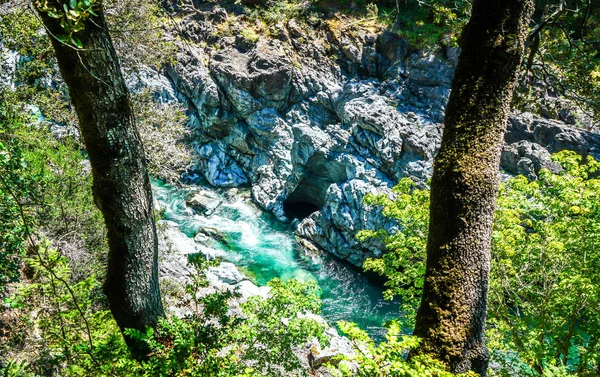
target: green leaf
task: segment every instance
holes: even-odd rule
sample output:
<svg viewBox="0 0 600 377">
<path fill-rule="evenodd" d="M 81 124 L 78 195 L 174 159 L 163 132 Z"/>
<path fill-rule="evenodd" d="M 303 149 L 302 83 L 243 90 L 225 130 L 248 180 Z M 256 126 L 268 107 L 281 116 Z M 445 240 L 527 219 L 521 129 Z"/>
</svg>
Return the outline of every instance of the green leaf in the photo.
<svg viewBox="0 0 600 377">
<path fill-rule="evenodd" d="M 73 9 L 75 9 L 77 5 L 77 0 L 70 0 L 70 7 Z"/>
<path fill-rule="evenodd" d="M 83 45 L 81 41 L 78 37 L 74 36 L 72 36 L 71 39 L 72 44 L 73 44 L 80 49 L 84 48 L 83 47 Z"/>
<path fill-rule="evenodd" d="M 73 31 L 76 32 L 78 32 L 84 29 L 84 27 L 83 23 L 81 19 L 79 19 L 75 24 L 73 27 Z"/>
<path fill-rule="evenodd" d="M 70 11 L 66 14 L 67 18 L 73 21 L 78 21 L 81 17 L 80 12 L 75 10 L 68 10 Z"/>
<path fill-rule="evenodd" d="M 62 28 L 66 31 L 69 31 L 71 27 L 71 22 L 66 17 L 62 17 L 60 20 L 60 24 Z"/>
<path fill-rule="evenodd" d="M 69 40 L 69 36 L 60 34 L 55 35 L 55 37 L 58 41 L 59 41 L 63 43 L 67 43 Z"/>
</svg>

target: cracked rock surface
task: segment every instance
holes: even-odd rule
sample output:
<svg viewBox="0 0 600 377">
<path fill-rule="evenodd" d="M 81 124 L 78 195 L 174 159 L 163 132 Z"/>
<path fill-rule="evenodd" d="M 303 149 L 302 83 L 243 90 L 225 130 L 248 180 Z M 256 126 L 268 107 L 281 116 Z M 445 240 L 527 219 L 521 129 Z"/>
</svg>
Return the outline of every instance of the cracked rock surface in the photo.
<svg viewBox="0 0 600 377">
<path fill-rule="evenodd" d="M 384 218 L 378 209 L 365 207 L 361 201 L 367 193 L 387 193 L 403 177 L 411 177 L 423 188 L 433 172 L 432 163 L 441 140 L 443 115 L 459 50 L 449 48 L 441 51 L 417 51 L 398 35 L 387 30 L 364 30 L 352 27 L 341 33 L 326 22 L 314 27 L 295 20 L 277 26 L 277 32 L 252 44 L 240 37 L 243 26 L 233 30 L 232 36 L 216 34 L 216 26 L 233 16 L 219 6 L 189 14 L 183 18 L 176 62 L 163 71 L 146 74 L 144 80 L 157 98 L 167 101 L 178 100 L 187 106 L 196 154 L 195 170 L 216 187 L 250 186 L 254 202 L 283 221 L 293 221 L 304 244 L 318 247 L 359 267 L 367 257 L 382 255 L 380 245 L 358 243 L 354 237 L 360 229 L 393 229 L 394 224 Z M 513 113 L 509 120 L 500 169 L 509 174 L 522 174 L 534 180 L 542 167 L 557 172 L 561 168 L 551 161 L 550 153 L 566 149 L 600 158 L 600 135 L 528 113 Z M 318 210 L 295 220 L 293 213 L 286 213 L 286 203 L 314 206 Z"/>
</svg>

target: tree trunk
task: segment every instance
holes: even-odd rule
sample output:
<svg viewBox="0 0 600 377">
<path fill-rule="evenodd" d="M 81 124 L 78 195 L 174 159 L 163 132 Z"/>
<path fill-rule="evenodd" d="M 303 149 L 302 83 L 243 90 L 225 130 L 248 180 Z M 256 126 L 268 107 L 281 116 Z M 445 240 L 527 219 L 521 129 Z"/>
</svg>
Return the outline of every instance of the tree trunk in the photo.
<svg viewBox="0 0 600 377">
<path fill-rule="evenodd" d="M 489 362 L 489 354 L 484 341 L 490 261 L 490 244 L 499 178 L 499 162 L 510 104 L 517 77 L 517 69 L 521 62 L 528 25 L 533 9 L 533 0 L 509 0 L 497 1 L 475 0 L 471 18 L 462 35 L 462 50 L 453 81 L 451 94 L 447 108 L 441 148 L 436 158 L 431 186 L 430 224 L 428 238 L 426 275 L 421 304 L 417 314 L 414 334 L 424 340 L 418 352 L 430 353 L 447 363 L 454 374 L 472 370 L 484 376 Z"/>
<path fill-rule="evenodd" d="M 92 167 L 94 198 L 104 217 L 109 245 L 108 270 L 104 289 L 113 315 L 122 332 L 126 327 L 144 331 L 146 326 L 154 326 L 159 318 L 164 315 L 158 283 L 158 245 L 154 217 L 151 187 L 147 173 L 144 152 L 138 132 L 128 93 L 120 68 L 119 61 L 108 31 L 102 9 L 97 9 L 98 17 L 92 17 L 85 22 L 85 29 L 75 34 L 81 41 L 85 49 L 79 51 L 51 37 L 62 77 L 68 86 L 70 97 L 78 116 L 81 132 Z M 57 36 L 65 33 L 58 21 L 40 11 L 43 22 L 50 33 Z M 135 352 L 139 352 L 139 344 L 126 336 L 129 347 Z M 50 3 L 62 9 L 63 0 Z"/>
</svg>

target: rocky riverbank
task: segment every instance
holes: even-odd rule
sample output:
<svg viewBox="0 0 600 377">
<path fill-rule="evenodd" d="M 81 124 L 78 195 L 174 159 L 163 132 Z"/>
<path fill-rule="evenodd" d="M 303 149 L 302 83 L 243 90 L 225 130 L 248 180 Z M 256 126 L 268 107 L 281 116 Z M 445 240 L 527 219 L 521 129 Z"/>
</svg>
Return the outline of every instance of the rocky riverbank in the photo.
<svg viewBox="0 0 600 377">
<path fill-rule="evenodd" d="M 230 315 L 242 316 L 241 304 L 253 296 L 261 296 L 266 298 L 269 294 L 269 287 L 265 286 L 259 287 L 247 278 L 233 263 L 223 262 L 202 272 L 196 271 L 195 267 L 187 262 L 192 257 L 200 257 L 209 259 L 220 258 L 224 256 L 222 251 L 208 247 L 186 236 L 174 222 L 162 220 L 158 225 L 159 231 L 159 249 L 160 267 L 159 272 L 161 287 L 168 309 L 172 314 L 182 317 L 192 313 L 192 309 L 184 304 L 190 300 L 189 294 L 185 293 L 184 287 L 192 282 L 192 278 L 195 274 L 204 273 L 208 282 L 208 286 L 198 291 L 199 296 L 225 290 L 236 291 L 241 295 L 230 300 Z M 330 340 L 330 344 L 322 347 L 316 339 L 302 346 L 296 347 L 294 352 L 301 361 L 302 367 L 306 370 L 310 370 L 314 377 L 325 377 L 330 376 L 328 369 L 323 365 L 336 356 L 350 356 L 354 353 L 351 342 L 347 338 L 340 336 L 334 327 L 330 327 L 326 332 Z M 305 313 L 310 317 L 328 326 L 325 318 L 309 313 Z"/>
<path fill-rule="evenodd" d="M 440 143 L 444 108 L 459 50 L 447 47 L 429 51 L 416 51 L 398 34 L 380 27 L 365 27 L 347 22 L 341 15 L 313 24 L 292 19 L 272 26 L 270 34 L 251 40 L 245 36 L 253 21 L 238 6 L 228 10 L 213 5 L 204 9 L 184 13 L 178 28 L 172 32 L 178 36 L 176 62 L 163 72 L 143 71 L 141 82 L 163 101 L 182 101 L 188 110 L 196 158 L 194 169 L 216 187 L 251 186 L 253 201 L 283 221 L 295 220 L 298 235 L 308 248 L 317 247 L 360 267 L 367 257 L 382 255 L 379 244 L 359 244 L 354 237 L 360 229 L 394 228 L 377 209 L 364 207 L 361 199 L 369 192 L 388 192 L 400 178 L 409 176 L 423 187 L 432 173 L 432 162 Z M 509 174 L 523 174 L 533 179 L 540 168 L 560 169 L 550 159 L 550 153 L 566 149 L 600 158 L 600 135 L 573 127 L 560 120 L 545 119 L 529 113 L 513 113 L 510 118 L 502 158 L 501 170 Z"/>
</svg>

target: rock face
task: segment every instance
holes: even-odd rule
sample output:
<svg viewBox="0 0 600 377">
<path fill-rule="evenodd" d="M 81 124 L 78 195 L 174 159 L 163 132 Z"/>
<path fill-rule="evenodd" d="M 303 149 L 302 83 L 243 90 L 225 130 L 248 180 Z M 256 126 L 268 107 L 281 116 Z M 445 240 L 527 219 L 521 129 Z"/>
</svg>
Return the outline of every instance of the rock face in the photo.
<svg viewBox="0 0 600 377">
<path fill-rule="evenodd" d="M 190 14 L 182 20 L 181 37 L 193 43 L 181 43 L 175 63 L 164 72 L 171 84 L 170 88 L 156 87 L 157 97 L 162 98 L 173 92 L 188 107 L 197 158 L 195 169 L 215 187 L 250 186 L 256 203 L 283 221 L 295 220 L 298 235 L 311 243 L 359 267 L 367 257 L 381 255 L 380 245 L 361 245 L 355 239 L 356 232 L 362 229 L 392 228 L 393 224 L 386 220 L 377 209 L 364 207 L 362 200 L 367 193 L 388 192 L 401 177 L 411 177 L 423 187 L 432 174 L 432 162 L 440 143 L 443 115 L 458 51 L 450 48 L 433 53 L 413 51 L 397 34 L 384 30 L 370 31 L 351 26 L 344 33 L 326 23 L 312 28 L 294 20 L 278 25 L 273 38 L 261 38 L 256 44 L 244 40 L 241 26 L 231 32 L 232 36 L 219 36 L 215 31 L 220 22 L 229 17 L 223 7 Z M 600 158 L 600 142 L 598 134 L 583 131 L 529 114 L 513 114 L 510 119 L 502 161 L 502 169 L 511 174 L 524 174 L 533 179 L 540 168 L 560 169 L 549 158 L 551 152 L 568 149 Z M 166 80 L 154 78 L 150 81 L 155 85 Z"/>
<path fill-rule="evenodd" d="M 3 45 L 0 45 L 0 87 L 13 87 L 14 85 L 13 78 L 15 74 L 17 68 L 19 57 L 17 53 L 13 51 L 5 49 Z"/>
</svg>

